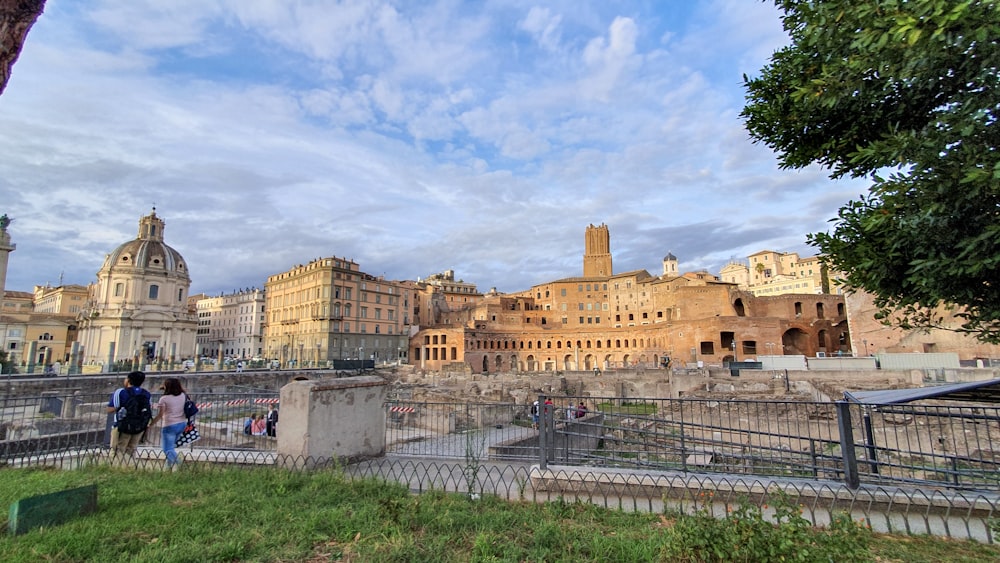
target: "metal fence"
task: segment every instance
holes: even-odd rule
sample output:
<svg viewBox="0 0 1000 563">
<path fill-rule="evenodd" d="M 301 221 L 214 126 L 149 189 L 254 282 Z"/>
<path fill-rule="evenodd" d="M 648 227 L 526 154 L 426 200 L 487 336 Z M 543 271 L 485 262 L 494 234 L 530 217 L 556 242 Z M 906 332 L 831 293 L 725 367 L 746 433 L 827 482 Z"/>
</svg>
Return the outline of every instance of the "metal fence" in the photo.
<svg viewBox="0 0 1000 563">
<path fill-rule="evenodd" d="M 106 394 L 85 394 L 78 392 L 47 392 L 41 397 L 19 398 L 7 398 L 0 400 L 0 464 L 18 463 L 25 458 L 96 448 L 106 448 L 109 443 L 112 419 L 105 409 L 110 397 Z M 253 415 L 266 416 L 269 404 L 278 404 L 278 394 L 270 390 L 249 393 L 198 394 L 194 398 L 200 409 L 197 417 L 201 438 L 195 447 L 203 449 L 270 451 L 276 449 L 276 441 L 273 437 L 244 433 L 245 422 Z M 160 434 L 158 426 L 145 434 L 141 445 L 160 448 Z M 159 398 L 153 394 L 153 403 Z"/>
<path fill-rule="evenodd" d="M 902 484 L 1000 492 L 1000 453 L 992 444 L 1000 439 L 1000 407 L 983 405 L 866 405 L 850 403 L 739 400 L 561 397 L 547 407 L 542 397 L 541 431 L 535 430 L 529 405 L 502 403 L 386 402 L 386 453 L 399 456 L 525 462 L 576 466 L 815 479 L 858 484 Z M 108 396 L 55 391 L 33 398 L 0 399 L 0 463 L 15 457 L 108 446 L 111 417 L 105 412 Z M 196 449 L 275 451 L 275 438 L 244 433 L 244 424 L 252 415 L 265 416 L 269 405 L 278 403 L 278 392 L 244 388 L 228 393 L 198 394 L 200 439 Z M 159 447 L 159 432 L 154 429 L 145 439 L 145 446 Z"/>
<path fill-rule="evenodd" d="M 330 459 L 288 459 L 277 455 L 275 438 L 243 434 L 243 421 L 253 413 L 262 414 L 279 398 L 272 390 L 239 393 L 199 394 L 201 440 L 182 449 L 185 462 L 202 465 L 279 466 L 298 469 L 336 466 L 351 478 L 375 478 L 404 484 L 416 492 L 440 490 L 534 501 L 563 500 L 587 502 L 624 510 L 704 509 L 720 515 L 740 501 L 766 506 L 772 494 L 791 494 L 813 524 L 825 525 L 840 511 L 865 520 L 877 531 L 921 533 L 994 542 L 990 525 L 1000 514 L 997 462 L 989 446 L 1000 430 L 997 408 L 982 406 L 880 406 L 839 403 L 641 399 L 563 397 L 540 411 L 539 430 L 535 430 L 529 404 L 386 402 L 386 457 L 345 465 Z M 50 392 L 42 397 L 0 400 L 0 466 L 45 465 L 71 467 L 108 460 L 109 415 L 105 412 L 108 396 Z M 154 429 L 132 463 L 152 470 L 163 466 L 158 434 Z M 853 470 L 861 483 L 855 486 L 846 481 Z"/>
<path fill-rule="evenodd" d="M 766 476 L 841 481 L 856 488 L 859 484 L 914 484 L 980 490 L 1000 490 L 1000 450 L 994 452 L 992 442 L 1000 437 L 1000 408 L 991 406 L 883 406 L 822 402 L 574 397 L 561 397 L 547 407 L 542 396 L 542 432 L 535 431 L 528 405 L 397 402 L 387 403 L 387 453 L 428 457 L 534 461 L 544 466 L 550 462 L 563 465 Z"/>
</svg>

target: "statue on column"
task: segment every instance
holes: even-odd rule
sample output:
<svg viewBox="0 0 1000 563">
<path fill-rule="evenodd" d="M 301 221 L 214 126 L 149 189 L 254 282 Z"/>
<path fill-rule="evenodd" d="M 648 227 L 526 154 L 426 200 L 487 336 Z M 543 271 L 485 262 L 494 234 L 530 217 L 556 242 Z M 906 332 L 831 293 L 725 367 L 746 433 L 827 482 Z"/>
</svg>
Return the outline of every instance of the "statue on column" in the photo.
<svg viewBox="0 0 1000 563">
<path fill-rule="evenodd" d="M 6 214 L 0 215 L 0 231 L 6 231 L 7 228 L 13 220 Z"/>
</svg>

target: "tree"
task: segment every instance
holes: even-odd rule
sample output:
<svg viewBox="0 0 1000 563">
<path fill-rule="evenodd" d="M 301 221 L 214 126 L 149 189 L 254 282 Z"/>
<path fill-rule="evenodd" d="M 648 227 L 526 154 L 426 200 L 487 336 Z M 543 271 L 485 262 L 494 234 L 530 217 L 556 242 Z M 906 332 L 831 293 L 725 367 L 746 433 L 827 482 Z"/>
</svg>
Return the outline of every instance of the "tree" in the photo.
<svg viewBox="0 0 1000 563">
<path fill-rule="evenodd" d="M 9 80 L 13 66 L 20 54 L 25 40 L 29 30 L 43 11 L 46 0 L 0 0 L 0 94 L 2 94 Z"/>
<path fill-rule="evenodd" d="M 941 327 L 941 310 L 953 307 L 961 321 L 956 329 L 988 342 L 1000 342 L 1000 123 L 1000 0 L 776 0 L 792 44 L 776 52 L 757 78 L 744 77 L 747 103 L 741 115 L 752 137 L 777 151 L 782 168 L 799 168 L 816 163 L 830 170 L 832 179 L 846 176 L 871 178 L 870 191 L 840 208 L 831 232 L 810 234 L 809 242 L 820 249 L 830 267 L 843 273 L 848 287 L 874 293 L 880 319 L 907 328 Z"/>
</svg>

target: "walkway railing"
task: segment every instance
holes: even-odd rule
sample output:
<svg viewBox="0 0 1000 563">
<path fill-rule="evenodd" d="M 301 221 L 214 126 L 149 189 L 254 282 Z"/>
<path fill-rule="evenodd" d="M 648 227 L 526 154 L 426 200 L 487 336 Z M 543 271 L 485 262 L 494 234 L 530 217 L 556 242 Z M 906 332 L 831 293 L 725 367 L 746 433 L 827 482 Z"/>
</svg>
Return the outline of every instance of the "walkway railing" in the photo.
<svg viewBox="0 0 1000 563">
<path fill-rule="evenodd" d="M 386 421 L 386 453 L 399 456 L 506 461 L 575 466 L 796 478 L 841 482 L 848 486 L 897 484 L 1000 492 L 1000 433 L 1000 407 L 984 406 L 859 405 L 851 403 L 640 398 L 562 397 L 541 412 L 541 431 L 534 429 L 529 405 L 498 403 L 388 402 L 384 405 Z M 16 458 L 107 446 L 110 433 L 110 416 L 105 412 L 108 396 L 54 391 L 40 397 L 0 399 L 0 464 Z M 201 409 L 198 420 L 202 438 L 193 449 L 275 451 L 275 438 L 244 434 L 244 422 L 252 415 L 264 416 L 278 400 L 278 392 L 246 390 L 230 393 L 195 395 Z M 147 446 L 159 448 L 158 427 L 144 439 Z"/>
</svg>

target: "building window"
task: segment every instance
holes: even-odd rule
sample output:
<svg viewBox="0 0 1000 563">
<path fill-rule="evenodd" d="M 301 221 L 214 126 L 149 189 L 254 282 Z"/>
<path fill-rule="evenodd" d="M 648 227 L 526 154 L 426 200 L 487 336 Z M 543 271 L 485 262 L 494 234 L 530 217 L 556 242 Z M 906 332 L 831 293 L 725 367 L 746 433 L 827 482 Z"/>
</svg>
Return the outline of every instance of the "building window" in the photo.
<svg viewBox="0 0 1000 563">
<path fill-rule="evenodd" d="M 149 299 L 155 300 L 158 299 L 159 286 L 155 284 L 149 286 L 149 290 L 148 295 Z"/>
<path fill-rule="evenodd" d="M 115 284 L 114 292 L 114 296 L 117 297 L 121 297 L 123 294 L 124 284 L 120 282 L 119 282 Z"/>
</svg>

